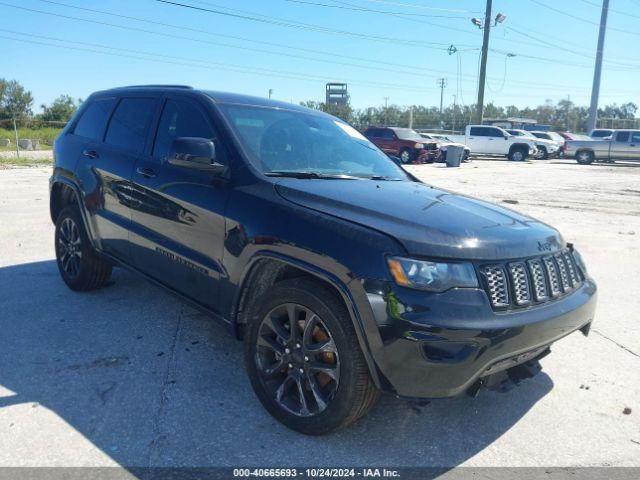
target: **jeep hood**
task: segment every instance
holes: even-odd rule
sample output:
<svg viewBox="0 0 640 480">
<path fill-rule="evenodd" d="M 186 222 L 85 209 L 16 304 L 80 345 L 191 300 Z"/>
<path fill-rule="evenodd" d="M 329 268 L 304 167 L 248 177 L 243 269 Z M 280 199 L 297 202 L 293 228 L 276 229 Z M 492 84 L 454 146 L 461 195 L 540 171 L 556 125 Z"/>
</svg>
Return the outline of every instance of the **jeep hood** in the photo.
<svg viewBox="0 0 640 480">
<path fill-rule="evenodd" d="M 293 203 L 377 230 L 397 239 L 405 248 L 409 255 L 458 259 L 489 260 L 500 260 L 521 258 L 559 250 L 564 246 L 564 241 L 558 232 L 546 224 L 503 207 L 416 182 L 406 181 L 342 180 L 308 179 L 280 179 L 275 188 L 282 197 Z"/>
</svg>

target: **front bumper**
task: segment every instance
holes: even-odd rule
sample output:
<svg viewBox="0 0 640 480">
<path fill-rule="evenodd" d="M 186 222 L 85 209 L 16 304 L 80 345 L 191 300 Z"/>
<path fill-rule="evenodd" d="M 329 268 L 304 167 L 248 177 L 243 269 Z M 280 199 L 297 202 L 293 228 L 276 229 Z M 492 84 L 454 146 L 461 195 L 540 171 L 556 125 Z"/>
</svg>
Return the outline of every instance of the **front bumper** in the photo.
<svg viewBox="0 0 640 480">
<path fill-rule="evenodd" d="M 473 389 L 483 378 L 536 358 L 546 352 L 553 342 L 579 329 L 586 334 L 593 319 L 596 303 L 597 289 L 593 280 L 587 279 L 576 291 L 558 300 L 534 307 L 498 313 L 492 310 L 484 291 L 477 289 L 455 289 L 439 294 L 428 293 L 403 288 L 388 284 L 386 294 L 381 294 L 381 284 L 367 289 L 369 300 L 382 337 L 383 347 L 375 359 L 380 372 L 387 381 L 388 389 L 400 396 L 411 398 L 438 398 L 456 396 Z"/>
</svg>

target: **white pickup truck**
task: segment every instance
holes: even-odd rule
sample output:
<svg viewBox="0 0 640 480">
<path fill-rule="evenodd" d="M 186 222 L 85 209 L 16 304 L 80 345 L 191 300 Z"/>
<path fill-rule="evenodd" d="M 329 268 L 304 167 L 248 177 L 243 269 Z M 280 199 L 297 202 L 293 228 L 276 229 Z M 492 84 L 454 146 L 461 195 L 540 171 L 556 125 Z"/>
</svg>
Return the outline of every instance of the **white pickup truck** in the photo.
<svg viewBox="0 0 640 480">
<path fill-rule="evenodd" d="M 505 156 L 512 161 L 523 161 L 529 156 L 535 156 L 537 151 L 536 140 L 511 135 L 505 130 L 499 127 L 483 125 L 468 125 L 465 130 L 465 135 L 447 135 L 452 141 L 466 144 L 470 150 L 472 155 L 482 155 Z"/>
</svg>

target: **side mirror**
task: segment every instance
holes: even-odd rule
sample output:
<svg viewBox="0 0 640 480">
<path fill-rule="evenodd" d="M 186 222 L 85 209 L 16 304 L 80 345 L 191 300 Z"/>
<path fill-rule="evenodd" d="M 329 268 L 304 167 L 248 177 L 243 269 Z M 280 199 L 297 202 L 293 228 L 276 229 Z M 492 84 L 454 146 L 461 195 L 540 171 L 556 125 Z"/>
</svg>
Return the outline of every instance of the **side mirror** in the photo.
<svg viewBox="0 0 640 480">
<path fill-rule="evenodd" d="M 171 165 L 203 171 L 218 175 L 224 173 L 228 167 L 216 162 L 216 150 L 214 142 L 208 139 L 195 137 L 180 137 L 173 141 L 169 152 L 168 161 Z"/>
</svg>

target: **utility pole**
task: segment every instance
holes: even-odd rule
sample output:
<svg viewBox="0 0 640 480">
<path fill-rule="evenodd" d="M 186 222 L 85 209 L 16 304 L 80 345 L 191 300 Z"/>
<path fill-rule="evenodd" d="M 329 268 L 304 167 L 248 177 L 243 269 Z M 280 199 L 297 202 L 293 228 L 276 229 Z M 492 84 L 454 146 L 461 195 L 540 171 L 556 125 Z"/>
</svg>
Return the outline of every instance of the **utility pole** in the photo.
<svg viewBox="0 0 640 480">
<path fill-rule="evenodd" d="M 388 103 L 389 97 L 387 96 L 388 97 L 384 97 L 385 103 L 385 110 L 384 114 L 385 126 L 388 126 Z"/>
<path fill-rule="evenodd" d="M 479 82 L 478 90 L 477 109 L 477 124 L 481 125 L 483 121 L 485 88 L 486 76 L 486 72 L 488 52 L 491 25 L 492 7 L 492 0 L 487 0 L 486 5 L 483 40 Z"/>
<path fill-rule="evenodd" d="M 272 97 L 273 91 L 274 90 L 270 88 L 268 91 L 268 98 L 271 99 Z"/>
<path fill-rule="evenodd" d="M 444 89 L 447 85 L 447 79 L 445 78 L 441 78 L 437 80 L 437 84 L 441 91 L 440 112 L 440 116 L 442 116 L 443 110 L 443 97 Z"/>
<path fill-rule="evenodd" d="M 453 101 L 453 108 L 452 117 L 453 115 L 452 123 L 453 123 L 452 127 L 452 131 L 455 132 L 456 126 L 456 118 L 457 100 L 457 96 L 455 93 L 453 96 L 454 103 Z"/>
<path fill-rule="evenodd" d="M 15 141 L 16 145 L 15 144 L 16 151 L 16 155 L 18 159 L 20 157 L 19 150 L 19 139 L 17 127 L 15 117 L 15 115 L 12 120 L 13 120 L 13 124 Z"/>
<path fill-rule="evenodd" d="M 601 78 L 603 55 L 607 21 L 609 6 L 609 0 L 603 0 L 603 5 L 602 9 L 600 27 L 598 41 L 594 76 L 588 125 L 588 134 L 596 127 L 598 110 L 600 84 Z"/>
</svg>

